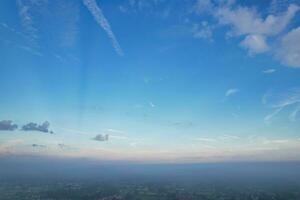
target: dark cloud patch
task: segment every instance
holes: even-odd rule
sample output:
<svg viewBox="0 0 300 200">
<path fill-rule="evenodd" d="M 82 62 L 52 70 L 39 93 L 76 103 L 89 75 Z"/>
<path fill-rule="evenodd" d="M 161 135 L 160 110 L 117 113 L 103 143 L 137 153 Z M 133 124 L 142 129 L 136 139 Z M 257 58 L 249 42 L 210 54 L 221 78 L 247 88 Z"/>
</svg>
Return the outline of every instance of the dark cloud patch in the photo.
<svg viewBox="0 0 300 200">
<path fill-rule="evenodd" d="M 44 122 L 44 123 L 40 125 L 36 123 L 31 122 L 25 125 L 23 125 L 22 130 L 25 131 L 37 131 L 47 133 L 49 133 L 54 134 L 52 133 L 54 132 L 50 131 L 49 130 L 50 123 L 47 121 Z"/>
<path fill-rule="evenodd" d="M 93 139 L 97 141 L 108 141 L 109 139 L 109 135 L 108 134 L 102 135 L 103 134 L 100 134 L 96 135 Z"/>
<path fill-rule="evenodd" d="M 12 131 L 18 128 L 18 125 L 14 124 L 13 123 L 11 120 L 3 120 L 1 121 L 0 122 L 0 132 L 1 130 L 4 131 Z"/>
<path fill-rule="evenodd" d="M 34 144 L 30 145 L 35 148 L 45 148 L 47 146 L 44 145 Z"/>
</svg>

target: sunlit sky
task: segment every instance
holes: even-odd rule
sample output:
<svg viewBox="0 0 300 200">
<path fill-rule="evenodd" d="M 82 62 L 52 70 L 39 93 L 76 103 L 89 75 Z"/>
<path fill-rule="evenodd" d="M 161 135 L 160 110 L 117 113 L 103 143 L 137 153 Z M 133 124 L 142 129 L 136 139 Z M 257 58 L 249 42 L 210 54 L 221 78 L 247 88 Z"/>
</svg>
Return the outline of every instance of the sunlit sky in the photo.
<svg viewBox="0 0 300 200">
<path fill-rule="evenodd" d="M 0 155 L 37 155 L 71 157 L 84 157 L 105 160 L 128 160 L 162 162 L 195 162 L 261 160 L 300 160 L 300 1 L 284 0 L 247 1 L 221 0 L 76 0 L 0 0 Z"/>
</svg>

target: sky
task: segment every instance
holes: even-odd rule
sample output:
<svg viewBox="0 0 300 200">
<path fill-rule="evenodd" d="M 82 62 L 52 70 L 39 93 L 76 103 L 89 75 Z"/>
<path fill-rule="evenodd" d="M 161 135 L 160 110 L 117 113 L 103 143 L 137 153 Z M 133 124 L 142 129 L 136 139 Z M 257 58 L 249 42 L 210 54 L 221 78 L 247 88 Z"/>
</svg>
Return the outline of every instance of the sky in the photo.
<svg viewBox="0 0 300 200">
<path fill-rule="evenodd" d="M 0 156 L 27 155 L 85 158 L 145 162 L 172 162 L 177 163 L 231 161 L 277 161 L 300 160 L 300 2 L 295 0 L 240 1 L 236 0 L 113 0 L 1 0 L 0 8 Z"/>
</svg>

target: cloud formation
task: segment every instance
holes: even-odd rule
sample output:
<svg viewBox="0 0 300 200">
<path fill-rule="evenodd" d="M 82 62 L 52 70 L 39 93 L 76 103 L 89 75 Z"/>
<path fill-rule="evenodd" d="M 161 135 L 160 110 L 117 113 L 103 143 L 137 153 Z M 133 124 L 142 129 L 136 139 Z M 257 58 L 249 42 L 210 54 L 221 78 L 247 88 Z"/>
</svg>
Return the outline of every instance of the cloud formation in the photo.
<svg viewBox="0 0 300 200">
<path fill-rule="evenodd" d="M 293 67 L 300 67 L 300 27 L 299 27 L 292 30 L 283 37 L 281 41 L 280 48 L 278 48 L 277 54 L 279 59 L 280 59 L 283 64 Z"/>
<path fill-rule="evenodd" d="M 226 98 L 227 97 L 231 96 L 239 92 L 239 89 L 235 88 L 231 88 L 233 89 L 228 89 L 225 94 Z"/>
<path fill-rule="evenodd" d="M 246 48 L 244 49 L 248 50 L 249 55 L 253 55 L 266 52 L 269 50 L 269 47 L 267 43 L 266 42 L 265 36 L 257 34 L 250 34 L 252 35 L 247 35 L 244 40 L 240 43 L 241 47 Z"/>
<path fill-rule="evenodd" d="M 216 7 L 216 11 L 215 16 L 218 20 L 220 24 L 227 25 L 231 27 L 229 34 L 232 35 L 249 35 L 254 34 L 268 36 L 272 35 L 276 35 L 284 30 L 299 9 L 299 6 L 291 4 L 285 13 L 276 16 L 271 14 L 264 18 L 258 13 L 256 9 L 240 6 L 234 7 L 226 5 L 225 6 L 221 5 L 220 7 Z"/>
<path fill-rule="evenodd" d="M 239 46 L 247 50 L 249 55 L 252 55 L 270 52 L 274 55 L 284 64 L 291 67 L 300 67 L 300 45 L 296 45 L 300 43 L 300 27 L 290 31 L 285 35 L 283 34 L 292 20 L 300 9 L 299 5 L 293 4 L 287 4 L 285 11 L 277 12 L 270 12 L 264 17 L 256 8 L 238 5 L 235 1 L 222 1 L 202 0 L 198 0 L 195 6 L 195 13 L 199 15 L 208 15 L 215 19 L 220 27 L 228 27 L 227 37 L 235 37 L 241 39 Z M 277 7 L 275 0 L 270 6 L 274 8 Z M 280 45 L 276 46 L 279 40 Z M 212 25 L 207 25 L 208 27 L 214 25 L 212 22 Z M 270 10 L 278 10 L 278 8 Z"/>
<path fill-rule="evenodd" d="M 120 56 L 123 56 L 123 52 L 113 32 L 109 23 L 103 14 L 103 13 L 100 7 L 98 6 L 96 1 L 94 0 L 83 0 L 83 2 L 84 4 L 93 16 L 95 20 L 104 30 L 107 34 L 110 39 L 115 50 Z"/>
<path fill-rule="evenodd" d="M 0 122 L 0 131 L 12 131 L 18 128 L 18 125 L 14 124 L 13 123 L 11 120 L 3 120 L 1 121 Z"/>
<path fill-rule="evenodd" d="M 51 133 L 51 134 L 54 132 L 50 131 L 49 130 L 50 123 L 47 121 L 44 122 L 44 123 L 40 125 L 36 123 L 31 122 L 27 124 L 22 126 L 22 130 L 25 131 L 37 131 L 47 133 Z"/>
<path fill-rule="evenodd" d="M 102 135 L 103 134 L 100 134 L 96 135 L 93 139 L 97 141 L 108 141 L 109 139 L 109 135 L 108 134 Z"/>
</svg>

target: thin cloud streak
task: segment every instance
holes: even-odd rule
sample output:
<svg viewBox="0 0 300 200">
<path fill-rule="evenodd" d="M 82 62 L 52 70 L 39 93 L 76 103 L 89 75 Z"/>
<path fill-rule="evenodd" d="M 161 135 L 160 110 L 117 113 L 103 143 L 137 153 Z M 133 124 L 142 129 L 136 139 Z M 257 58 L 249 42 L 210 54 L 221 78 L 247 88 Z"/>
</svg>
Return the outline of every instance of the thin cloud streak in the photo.
<svg viewBox="0 0 300 200">
<path fill-rule="evenodd" d="M 296 119 L 297 115 L 300 110 L 300 103 L 295 109 L 289 116 L 290 121 L 296 121 Z"/>
<path fill-rule="evenodd" d="M 300 109 L 299 107 L 300 101 L 300 89 L 298 88 L 294 88 L 296 89 L 291 89 L 286 92 L 282 94 L 273 95 L 269 94 L 265 94 L 262 99 L 262 103 L 268 105 L 272 104 L 271 105 L 271 106 L 274 110 L 273 112 L 267 115 L 264 119 L 264 120 L 266 123 L 270 123 L 273 117 L 280 113 L 282 110 L 288 107 L 295 105 L 297 105 L 296 109 L 291 113 L 290 112 L 289 118 L 291 121 L 295 121 L 296 120 L 296 116 Z M 270 102 L 269 98 L 270 99 L 276 99 L 272 101 L 274 102 Z"/>
<path fill-rule="evenodd" d="M 228 89 L 225 94 L 226 98 L 227 97 L 231 96 L 237 93 L 238 91 L 239 93 L 239 89 L 235 88 L 231 89 Z"/>
<path fill-rule="evenodd" d="M 276 70 L 274 69 L 268 69 L 261 72 L 265 74 L 270 74 L 276 72 Z"/>
<path fill-rule="evenodd" d="M 96 21 L 104 30 L 107 34 L 110 39 L 115 50 L 120 56 L 123 56 L 124 54 L 113 32 L 112 31 L 109 23 L 103 14 L 103 13 L 100 7 L 98 6 L 96 1 L 94 0 L 83 0 L 83 3 L 87 8 L 93 16 Z"/>
</svg>

